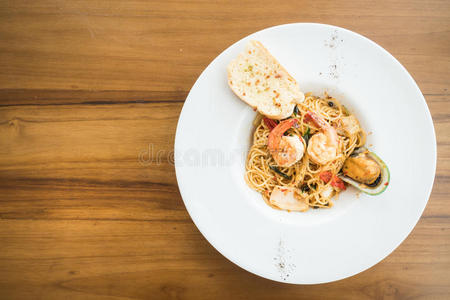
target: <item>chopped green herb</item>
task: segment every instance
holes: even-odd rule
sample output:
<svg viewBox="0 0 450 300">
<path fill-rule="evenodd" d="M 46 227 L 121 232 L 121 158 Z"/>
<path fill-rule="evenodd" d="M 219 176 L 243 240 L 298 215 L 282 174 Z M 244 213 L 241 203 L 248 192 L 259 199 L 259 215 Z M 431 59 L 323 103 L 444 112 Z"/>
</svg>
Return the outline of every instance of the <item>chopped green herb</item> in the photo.
<svg viewBox="0 0 450 300">
<path fill-rule="evenodd" d="M 299 115 L 299 111 L 297 105 L 295 105 L 294 108 L 294 114 L 295 116 Z"/>
<path fill-rule="evenodd" d="M 279 170 L 279 168 L 278 167 L 269 165 L 269 168 L 283 177 L 288 180 L 292 179 L 290 178 L 292 177 L 288 175 Z"/>
<path fill-rule="evenodd" d="M 308 126 L 306 131 L 304 135 L 303 134 L 303 139 L 304 139 L 306 144 L 308 145 L 308 144 L 310 137 L 310 127 Z"/>
</svg>

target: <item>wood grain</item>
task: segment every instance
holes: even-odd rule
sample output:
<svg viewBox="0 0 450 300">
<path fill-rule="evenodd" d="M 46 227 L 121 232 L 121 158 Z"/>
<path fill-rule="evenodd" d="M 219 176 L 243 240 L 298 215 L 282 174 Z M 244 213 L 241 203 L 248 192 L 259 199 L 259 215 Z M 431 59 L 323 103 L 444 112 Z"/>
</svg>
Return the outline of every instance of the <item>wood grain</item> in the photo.
<svg viewBox="0 0 450 300">
<path fill-rule="evenodd" d="M 26 89 L 44 101 L 56 102 L 42 96 L 42 90 L 48 90 L 52 94 L 61 90 L 71 90 L 96 93 L 100 91 L 119 91 L 146 100 L 176 99 L 182 100 L 200 73 L 215 56 L 235 41 L 255 31 L 278 24 L 297 22 L 323 22 L 340 26 L 356 31 L 374 40 L 398 58 L 419 82 L 424 93 L 448 94 L 448 79 L 450 75 L 450 44 L 448 38 L 450 1 L 428 1 L 425 6 L 422 1 L 372 1 L 288 1 L 275 5 L 269 1 L 190 1 L 186 3 L 175 1 L 136 1 L 126 4 L 121 1 L 40 1 L 1 1 L 0 6 L 0 65 L 2 69 L 0 76 L 0 88 L 14 91 Z M 21 99 L 26 102 L 36 102 L 32 99 Z M 117 101 L 123 101 L 124 97 L 117 97 Z"/>
<path fill-rule="evenodd" d="M 278 3 L 270 1 L 61 1 L 0 1 L 0 299 L 212 299 L 447 299 L 450 295 L 450 130 L 450 2 L 446 1 L 285 1 Z M 335 24 L 361 33 L 376 41 L 400 60 L 415 78 L 425 96 L 434 120 L 438 146 L 438 162 L 435 183 L 429 203 L 416 228 L 400 247 L 378 265 L 354 277 L 324 285 L 297 286 L 271 282 L 244 271 L 221 256 L 199 233 L 185 209 L 177 187 L 173 163 L 173 145 L 177 120 L 187 93 L 199 74 L 214 57 L 232 43 L 250 33 L 269 26 L 291 22 L 317 22 Z"/>
</svg>

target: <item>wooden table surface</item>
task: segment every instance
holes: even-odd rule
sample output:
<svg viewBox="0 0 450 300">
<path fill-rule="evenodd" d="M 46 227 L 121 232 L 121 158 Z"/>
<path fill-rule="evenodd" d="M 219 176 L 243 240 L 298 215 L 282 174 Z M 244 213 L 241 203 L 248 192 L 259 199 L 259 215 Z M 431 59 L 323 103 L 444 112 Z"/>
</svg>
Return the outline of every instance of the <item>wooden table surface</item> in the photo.
<svg viewBox="0 0 450 300">
<path fill-rule="evenodd" d="M 354 299 L 444 299 L 450 297 L 450 72 L 450 1 L 386 1 L 191 1 L 93 1 L 5 0 L 0 2 L 0 299 L 189 299 L 203 298 L 244 299 L 333 299 L 337 298 Z M 398 249 L 376 266 L 351 278 L 323 285 L 298 286 L 272 282 L 249 273 L 229 262 L 206 241 L 190 219 L 179 193 L 173 165 L 170 158 L 178 116 L 189 90 L 201 72 L 211 60 L 232 43 L 253 32 L 274 25 L 294 22 L 317 22 L 338 25 L 363 34 L 387 49 L 409 70 L 424 94 L 433 117 L 437 136 L 438 152 L 437 174 L 430 201 L 416 228 Z M 158 150 L 165 154 L 160 164 L 151 164 Z M 148 150 L 149 143 L 154 145 L 153 157 Z"/>
</svg>

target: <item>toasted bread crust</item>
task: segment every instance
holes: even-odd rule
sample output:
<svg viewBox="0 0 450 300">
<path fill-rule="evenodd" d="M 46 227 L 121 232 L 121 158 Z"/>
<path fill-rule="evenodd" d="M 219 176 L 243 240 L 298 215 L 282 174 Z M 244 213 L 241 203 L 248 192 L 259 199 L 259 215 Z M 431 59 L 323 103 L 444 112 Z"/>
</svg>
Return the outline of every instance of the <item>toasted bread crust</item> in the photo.
<svg viewBox="0 0 450 300">
<path fill-rule="evenodd" d="M 251 41 L 246 47 L 245 51 L 239 54 L 237 58 L 228 65 L 228 83 L 233 92 L 242 100 L 265 116 L 274 119 L 283 119 L 288 117 L 292 114 L 295 104 L 304 101 L 304 95 L 300 90 L 296 81 L 286 70 L 270 53 L 259 41 Z"/>
</svg>

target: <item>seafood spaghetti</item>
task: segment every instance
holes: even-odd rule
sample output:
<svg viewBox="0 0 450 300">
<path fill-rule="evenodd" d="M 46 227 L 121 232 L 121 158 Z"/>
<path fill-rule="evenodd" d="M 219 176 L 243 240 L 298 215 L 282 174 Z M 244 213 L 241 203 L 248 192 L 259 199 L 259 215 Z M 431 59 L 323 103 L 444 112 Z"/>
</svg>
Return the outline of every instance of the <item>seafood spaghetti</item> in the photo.
<svg viewBox="0 0 450 300">
<path fill-rule="evenodd" d="M 386 164 L 374 153 L 365 148 L 366 135 L 357 118 L 335 99 L 325 94 L 321 97 L 303 93 L 295 79 L 288 73 L 259 41 L 250 41 L 243 52 L 227 66 L 229 88 L 242 100 L 259 113 L 254 122 L 255 128 L 252 145 L 247 156 L 245 178 L 249 187 L 261 193 L 265 201 L 274 208 L 290 211 L 305 211 L 311 208 L 324 208 L 333 206 L 332 199 L 345 189 L 348 184 L 369 195 L 377 195 L 386 190 L 390 177 Z"/>
<path fill-rule="evenodd" d="M 259 114 L 253 123 L 256 127 L 253 136 L 253 142 L 247 157 L 245 179 L 248 185 L 253 189 L 261 193 L 265 201 L 272 207 L 290 210 L 305 211 L 310 207 L 315 208 L 332 207 L 332 198 L 347 188 L 344 183 L 337 175 L 343 167 L 344 163 L 357 148 L 365 145 L 366 135 L 355 116 L 336 100 L 326 94 L 322 97 L 317 97 L 307 93 L 302 103 L 296 105 L 294 112 L 289 118 L 281 121 L 273 120 Z M 288 204 L 278 205 L 275 193 L 284 194 L 291 193 L 295 200 Z"/>
</svg>

